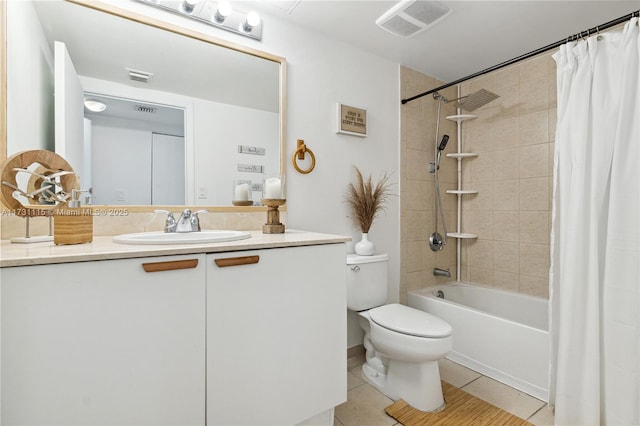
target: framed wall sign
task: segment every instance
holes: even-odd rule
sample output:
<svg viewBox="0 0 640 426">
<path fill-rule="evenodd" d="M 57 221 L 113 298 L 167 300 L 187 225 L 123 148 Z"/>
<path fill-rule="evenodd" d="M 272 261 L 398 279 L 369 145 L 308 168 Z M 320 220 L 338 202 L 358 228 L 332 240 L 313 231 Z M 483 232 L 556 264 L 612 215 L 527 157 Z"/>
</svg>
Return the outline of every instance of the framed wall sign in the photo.
<svg viewBox="0 0 640 426">
<path fill-rule="evenodd" d="M 367 137 L 367 111 L 368 110 L 352 106 L 348 106 L 338 102 L 337 107 L 337 133 L 345 134 L 362 137 Z"/>
</svg>

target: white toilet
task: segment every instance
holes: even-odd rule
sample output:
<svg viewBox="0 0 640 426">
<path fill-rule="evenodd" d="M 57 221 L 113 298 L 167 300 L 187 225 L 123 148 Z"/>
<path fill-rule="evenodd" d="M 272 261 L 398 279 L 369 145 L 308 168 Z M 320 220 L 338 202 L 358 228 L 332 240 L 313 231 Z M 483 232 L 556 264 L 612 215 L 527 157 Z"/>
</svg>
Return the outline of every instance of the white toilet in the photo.
<svg viewBox="0 0 640 426">
<path fill-rule="evenodd" d="M 443 398 L 438 365 L 438 360 L 445 356 L 452 348 L 452 327 L 443 320 L 425 312 L 399 304 L 383 305 L 387 298 L 387 280 L 388 256 L 384 254 L 365 256 L 351 254 L 347 255 L 347 305 L 350 310 L 358 312 L 360 325 L 365 332 L 364 345 L 366 352 L 366 362 L 362 368 L 363 378 L 393 400 L 401 399 L 420 411 L 436 411 L 442 409 L 445 403 Z"/>
</svg>

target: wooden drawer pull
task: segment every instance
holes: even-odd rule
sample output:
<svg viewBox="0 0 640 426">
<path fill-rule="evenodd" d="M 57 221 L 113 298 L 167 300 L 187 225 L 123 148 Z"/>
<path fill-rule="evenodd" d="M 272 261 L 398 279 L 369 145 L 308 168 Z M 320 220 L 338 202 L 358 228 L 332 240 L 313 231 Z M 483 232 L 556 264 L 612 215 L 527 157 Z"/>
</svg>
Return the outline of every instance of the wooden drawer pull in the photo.
<svg viewBox="0 0 640 426">
<path fill-rule="evenodd" d="M 215 259 L 215 262 L 218 267 L 225 267 L 243 265 L 251 264 L 255 264 L 259 262 L 259 255 L 253 256 L 237 257 L 231 258 L 227 258 Z"/>
<path fill-rule="evenodd" d="M 173 270 L 188 269 L 197 267 L 198 263 L 198 259 L 186 259 L 188 260 L 164 261 L 165 262 L 144 263 L 142 265 L 143 269 L 147 272 L 155 272 Z"/>
</svg>

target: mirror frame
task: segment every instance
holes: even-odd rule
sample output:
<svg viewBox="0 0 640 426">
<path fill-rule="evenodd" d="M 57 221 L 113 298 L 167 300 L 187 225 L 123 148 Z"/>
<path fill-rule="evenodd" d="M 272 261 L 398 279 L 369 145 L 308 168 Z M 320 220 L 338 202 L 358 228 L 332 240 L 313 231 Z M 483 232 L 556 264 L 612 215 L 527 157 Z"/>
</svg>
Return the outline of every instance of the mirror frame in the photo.
<svg viewBox="0 0 640 426">
<path fill-rule="evenodd" d="M 141 24 L 146 25 L 217 46 L 233 50 L 275 62 L 280 64 L 280 161 L 280 170 L 283 175 L 286 171 L 286 138 L 285 134 L 286 124 L 286 62 L 285 58 L 222 39 L 203 33 L 143 15 L 94 0 L 63 0 L 68 2 L 92 9 Z M 8 155 L 7 150 L 7 34 L 6 30 L 7 10 L 5 0 L 0 0 L 0 21 L 2 30 L 0 34 L 1 51 L 0 58 L 0 162 L 5 161 Z M 105 209 L 125 209 L 130 213 L 137 213 L 152 212 L 157 209 L 163 209 L 172 210 L 178 208 L 206 209 L 213 212 L 267 211 L 267 206 L 215 206 L 199 205 L 195 206 L 181 205 L 164 206 L 160 205 L 99 205 Z M 279 209 L 286 210 L 286 205 Z"/>
</svg>

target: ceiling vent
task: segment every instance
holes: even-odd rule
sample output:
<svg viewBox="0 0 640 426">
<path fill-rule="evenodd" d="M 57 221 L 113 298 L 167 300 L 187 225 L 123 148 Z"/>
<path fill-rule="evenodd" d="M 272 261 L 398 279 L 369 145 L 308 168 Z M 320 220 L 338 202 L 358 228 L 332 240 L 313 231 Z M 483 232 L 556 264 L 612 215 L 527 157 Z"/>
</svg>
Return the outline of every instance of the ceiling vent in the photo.
<svg viewBox="0 0 640 426">
<path fill-rule="evenodd" d="M 129 74 L 129 79 L 133 81 L 140 82 L 146 84 L 148 84 L 150 79 L 153 75 L 153 73 L 137 70 L 126 68 Z"/>
<path fill-rule="evenodd" d="M 156 112 L 156 108 L 154 107 L 149 106 L 145 105 L 135 105 L 134 107 L 135 111 L 145 113 L 150 113 L 152 114 Z"/>
<path fill-rule="evenodd" d="M 403 0 L 376 20 L 376 24 L 387 31 L 401 37 L 411 37 L 425 30 L 434 25 L 451 13 L 453 11 L 443 4 L 437 1 L 417 0 Z"/>
</svg>

